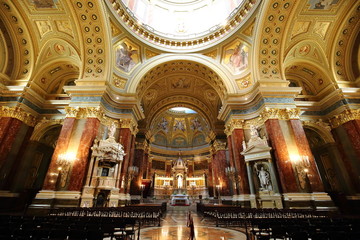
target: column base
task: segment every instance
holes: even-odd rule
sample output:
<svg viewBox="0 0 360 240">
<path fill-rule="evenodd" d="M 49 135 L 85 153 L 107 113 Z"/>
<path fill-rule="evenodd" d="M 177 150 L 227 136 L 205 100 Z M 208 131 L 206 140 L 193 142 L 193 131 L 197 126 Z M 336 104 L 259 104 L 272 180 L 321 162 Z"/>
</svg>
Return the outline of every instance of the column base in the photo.
<svg viewBox="0 0 360 240">
<path fill-rule="evenodd" d="M 302 209 L 326 210 L 335 210 L 337 209 L 334 204 L 330 197 L 327 193 L 323 192 L 316 192 L 314 193 L 285 193 L 283 194 L 284 206 L 286 208 L 293 209 L 291 208 Z"/>
<path fill-rule="evenodd" d="M 71 207 L 75 207 L 79 206 L 81 198 L 81 192 L 75 191 L 61 191 L 45 190 L 41 190 L 36 196 L 32 203 L 29 207 L 28 212 L 33 212 L 33 210 L 42 210 L 49 211 L 49 210 L 54 208 Z"/>
<path fill-rule="evenodd" d="M 252 197 L 255 195 L 245 194 L 241 194 L 239 195 L 233 195 L 232 199 L 233 203 L 233 205 L 239 206 L 243 208 L 248 208 L 253 207 L 253 203 L 251 202 L 256 198 Z"/>
</svg>

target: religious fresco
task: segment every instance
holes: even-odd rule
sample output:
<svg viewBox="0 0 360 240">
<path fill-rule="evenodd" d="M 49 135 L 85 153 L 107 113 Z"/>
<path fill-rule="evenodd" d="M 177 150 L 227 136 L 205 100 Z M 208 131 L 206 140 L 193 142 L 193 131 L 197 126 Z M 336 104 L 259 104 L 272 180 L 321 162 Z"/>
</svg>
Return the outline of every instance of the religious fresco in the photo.
<svg viewBox="0 0 360 240">
<path fill-rule="evenodd" d="M 326 10 L 331 8 L 331 6 L 337 3 L 338 3 L 339 0 L 309 0 L 310 8 L 308 9 L 321 9 Z"/>
<path fill-rule="evenodd" d="M 158 128 L 161 130 L 162 130 L 167 133 L 169 129 L 168 128 L 168 124 L 169 126 L 168 120 L 164 117 L 163 116 L 161 120 L 158 124 Z"/>
<path fill-rule="evenodd" d="M 29 0 L 30 4 L 34 4 L 36 7 L 37 8 L 56 8 L 56 3 L 57 5 L 58 0 Z"/>
<path fill-rule="evenodd" d="M 130 72 L 139 61 L 139 56 L 138 49 L 137 49 L 129 43 L 123 42 L 117 46 L 115 50 L 115 66 L 119 69 L 125 72 Z"/>
<path fill-rule="evenodd" d="M 183 109 L 171 108 L 170 110 L 166 111 L 157 117 L 152 124 L 156 130 L 154 134 L 154 141 L 151 143 L 160 146 L 172 147 L 176 148 L 181 147 L 186 147 L 201 146 L 207 144 L 206 139 L 207 133 L 209 130 L 209 126 L 205 119 L 194 110 L 185 108 Z"/>
<path fill-rule="evenodd" d="M 183 118 L 175 118 L 174 120 L 173 131 L 183 131 L 183 133 L 186 129 L 185 123 L 185 119 Z"/>
<path fill-rule="evenodd" d="M 246 45 L 241 42 L 236 42 L 236 43 L 232 45 L 228 48 L 225 50 L 224 63 L 234 74 L 240 73 L 248 68 L 248 57 L 249 49 Z"/>
</svg>

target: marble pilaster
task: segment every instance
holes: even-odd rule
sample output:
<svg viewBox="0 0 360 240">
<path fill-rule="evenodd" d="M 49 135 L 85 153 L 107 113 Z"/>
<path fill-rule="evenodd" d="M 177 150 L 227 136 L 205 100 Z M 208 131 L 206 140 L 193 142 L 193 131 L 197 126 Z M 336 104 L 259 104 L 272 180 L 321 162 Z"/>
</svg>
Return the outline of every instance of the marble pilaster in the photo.
<svg viewBox="0 0 360 240">
<path fill-rule="evenodd" d="M 80 141 L 79 147 L 77 151 L 76 158 L 72 167 L 68 188 L 69 191 L 80 191 L 84 184 L 84 179 L 86 172 L 88 164 L 88 160 L 89 150 L 98 132 L 100 121 L 96 118 L 88 118 L 85 124 L 85 128 L 83 131 Z"/>
<path fill-rule="evenodd" d="M 55 190 L 56 184 L 55 174 L 58 172 L 58 162 L 57 164 L 58 155 L 64 152 L 68 147 L 70 140 L 71 134 L 75 124 L 75 118 L 71 117 L 72 118 L 66 118 L 64 121 L 58 140 L 51 160 L 50 165 L 48 169 L 47 174 L 44 181 L 43 190 Z"/>
<path fill-rule="evenodd" d="M 287 147 L 287 144 L 283 135 L 278 119 L 268 119 L 265 123 L 266 128 L 276 159 L 276 163 L 280 180 L 281 185 L 283 193 L 294 192 L 299 192 L 299 191 L 294 171 L 291 163 L 290 158 Z"/>
<path fill-rule="evenodd" d="M 310 147 L 300 120 L 296 119 L 290 119 L 290 124 L 294 133 L 294 136 L 297 147 L 300 155 L 303 156 L 308 156 L 308 159 L 310 164 L 308 168 L 308 171 L 307 176 L 308 176 L 311 187 L 312 192 L 323 192 L 324 190 L 323 184 L 319 175 L 316 164 L 315 159 L 311 151 Z"/>
</svg>

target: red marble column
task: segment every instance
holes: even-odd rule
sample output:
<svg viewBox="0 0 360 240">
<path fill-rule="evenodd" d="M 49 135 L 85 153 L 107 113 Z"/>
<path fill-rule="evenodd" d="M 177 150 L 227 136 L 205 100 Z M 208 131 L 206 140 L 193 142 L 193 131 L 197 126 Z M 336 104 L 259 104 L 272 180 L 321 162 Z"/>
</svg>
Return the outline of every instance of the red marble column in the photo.
<svg viewBox="0 0 360 240">
<path fill-rule="evenodd" d="M 299 153 L 302 156 L 308 156 L 309 161 L 310 163 L 310 167 L 308 168 L 309 172 L 307 173 L 311 187 L 312 192 L 322 192 L 324 191 L 324 187 L 319 174 L 316 164 L 315 159 L 312 153 L 307 139 L 302 125 L 301 121 L 297 119 L 292 119 L 291 121 L 290 119 L 290 124 L 293 130 L 296 143 Z"/>
<path fill-rule="evenodd" d="M 13 183 L 13 180 L 21 163 L 22 158 L 25 150 L 28 143 L 33 130 L 33 127 L 26 126 L 21 120 L 14 118 L 4 117 L 0 119 L 0 138 L 0 189 L 10 190 Z M 10 154 L 11 151 L 14 154 Z"/>
<path fill-rule="evenodd" d="M 189 164 L 188 167 L 188 175 L 189 177 L 193 177 L 194 173 L 194 165 L 193 164 Z"/>
<path fill-rule="evenodd" d="M 16 138 L 23 123 L 19 120 L 14 118 L 2 117 L 4 118 L 1 118 L 0 124 L 4 124 L 4 126 L 0 125 L 0 155 L 0 170 L 3 169 L 3 166 L 6 160 Z M 3 179 L 3 176 L 1 176 L 1 179 Z"/>
<path fill-rule="evenodd" d="M 208 164 L 208 173 L 206 177 L 207 181 L 207 185 L 209 193 L 210 198 L 211 197 L 214 197 L 214 181 L 213 170 L 213 166 L 212 161 L 209 161 Z"/>
<path fill-rule="evenodd" d="M 126 155 L 125 155 L 122 163 L 121 174 L 121 179 L 120 181 L 122 182 L 125 178 L 128 170 L 131 152 L 132 140 L 132 134 L 130 129 L 128 128 L 121 128 L 120 131 L 120 138 L 119 142 L 123 145 L 124 149 Z M 120 193 L 125 193 L 125 184 L 123 185 L 121 184 L 120 189 Z"/>
<path fill-rule="evenodd" d="M 332 134 L 334 138 L 343 162 L 344 166 L 349 177 L 350 178 L 351 186 L 356 192 L 360 192 L 360 182 L 356 168 L 355 169 L 354 164 L 360 164 L 358 159 L 360 159 L 356 150 L 356 146 L 358 145 L 360 129 L 359 124 L 360 120 L 354 120 L 345 123 L 337 128 L 332 130 Z M 357 157 L 354 162 L 352 154 L 348 154 L 353 150 L 353 155 L 357 155 Z"/>
<path fill-rule="evenodd" d="M 243 151 L 243 147 L 242 143 L 244 140 L 244 130 L 242 129 L 234 129 L 234 130 L 231 136 L 232 140 L 232 149 L 235 166 L 236 170 L 238 174 L 239 192 L 239 194 L 250 194 L 250 190 L 248 180 L 246 165 L 244 157 L 241 153 Z"/>
<path fill-rule="evenodd" d="M 346 131 L 348 137 L 350 141 L 356 155 L 357 156 L 358 164 L 360 164 L 360 120 L 354 120 L 346 122 L 342 125 Z"/>
<path fill-rule="evenodd" d="M 169 163 L 167 166 L 166 164 L 166 170 L 165 168 L 166 173 L 166 177 L 171 177 L 171 171 L 172 167 Z"/>
<path fill-rule="evenodd" d="M 217 150 L 215 154 L 214 155 L 214 159 L 213 164 L 214 162 L 214 171 L 216 168 L 216 176 L 215 181 L 216 185 L 220 184 L 222 186 L 221 193 L 222 196 L 229 196 L 230 194 L 230 186 L 228 177 L 226 175 L 225 170 L 228 165 L 226 161 L 226 151 L 224 150 Z"/>
<path fill-rule="evenodd" d="M 136 136 L 132 135 L 131 136 L 131 144 L 129 158 L 129 165 L 127 166 L 134 166 L 134 162 L 135 148 L 135 142 Z M 129 181 L 126 189 L 126 193 L 130 193 L 130 184 L 131 184 Z"/>
<path fill-rule="evenodd" d="M 234 163 L 234 158 L 232 142 L 232 137 L 230 134 L 227 138 L 227 143 L 229 155 L 229 161 L 230 167 L 234 167 L 232 168 L 236 169 L 235 162 Z M 237 180 L 235 178 L 231 180 L 236 182 L 232 184 L 232 191 L 234 195 L 238 195 L 239 194 L 239 190 L 236 186 L 239 184 L 235 181 Z"/>
<path fill-rule="evenodd" d="M 135 176 L 133 180 L 131 185 L 130 192 L 132 194 L 139 195 L 140 193 L 140 187 L 142 179 L 143 173 L 146 169 L 143 168 L 144 159 L 145 157 L 145 153 L 144 149 L 140 148 L 136 148 L 138 149 L 135 149 L 134 160 L 133 165 L 138 167 L 139 168 L 139 172 L 137 176 Z"/>
<path fill-rule="evenodd" d="M 293 168 L 291 164 L 286 142 L 281 129 L 279 122 L 279 120 L 275 119 L 270 119 L 265 122 L 266 129 L 273 149 L 275 154 L 276 162 L 277 167 L 282 189 L 284 193 L 299 192 L 299 190 Z"/>
<path fill-rule="evenodd" d="M 44 190 L 55 190 L 56 184 L 56 179 L 54 179 L 54 176 L 51 176 L 51 173 L 57 173 L 59 165 L 58 167 L 57 161 L 58 155 L 63 153 L 68 147 L 70 140 L 70 139 L 75 122 L 75 118 L 66 118 L 64 121 L 58 140 L 55 148 L 47 174 L 44 182 L 43 189 Z"/>
<path fill-rule="evenodd" d="M 77 151 L 76 159 L 73 164 L 69 181 L 68 188 L 69 191 L 81 191 L 82 187 L 83 187 L 84 183 L 85 176 L 87 172 L 89 161 L 88 156 L 89 158 L 90 148 L 92 145 L 94 140 L 97 135 L 100 123 L 97 118 L 88 118 L 86 121 L 85 128 L 83 131 L 80 141 L 79 147 Z"/>
</svg>

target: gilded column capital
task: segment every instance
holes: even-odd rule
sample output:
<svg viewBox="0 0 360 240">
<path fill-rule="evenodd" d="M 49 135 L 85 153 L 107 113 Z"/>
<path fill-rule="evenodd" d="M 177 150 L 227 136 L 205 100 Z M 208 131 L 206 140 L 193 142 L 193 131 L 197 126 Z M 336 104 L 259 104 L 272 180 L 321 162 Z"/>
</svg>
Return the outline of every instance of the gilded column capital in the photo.
<svg viewBox="0 0 360 240">
<path fill-rule="evenodd" d="M 15 118 L 21 121 L 27 125 L 33 127 L 37 124 L 37 120 L 36 117 L 29 113 L 24 111 L 24 110 L 19 107 L 13 107 L 1 106 L 0 113 L 0 117 L 6 117 Z"/>
<path fill-rule="evenodd" d="M 213 144 L 213 148 L 215 152 L 223 150 L 226 150 L 226 142 L 218 141 L 220 140 L 215 140 Z"/>
<path fill-rule="evenodd" d="M 245 120 L 239 119 L 230 119 L 227 123 L 225 127 L 225 131 L 224 131 L 227 136 L 230 136 L 234 130 L 235 129 L 243 129 L 245 125 Z"/>
<path fill-rule="evenodd" d="M 143 141 L 145 142 L 135 142 L 135 147 L 136 149 L 140 149 L 146 151 L 147 151 L 148 145 L 147 141 Z"/>
<path fill-rule="evenodd" d="M 348 109 L 337 115 L 336 115 L 329 119 L 330 123 L 332 128 L 336 128 L 342 125 L 347 122 L 354 120 L 359 120 L 360 118 L 360 109 Z"/>
<path fill-rule="evenodd" d="M 300 114 L 301 110 L 298 108 L 282 108 L 284 109 L 276 108 L 267 108 L 267 107 L 261 112 L 260 116 L 263 120 L 264 122 L 268 120 L 269 119 L 287 120 L 294 119 L 300 119 Z"/>
<path fill-rule="evenodd" d="M 123 118 L 124 119 L 119 119 L 120 128 L 129 128 L 132 134 L 135 135 L 137 134 L 138 130 L 137 126 L 137 122 L 134 119 L 128 118 L 127 119 Z"/>
<path fill-rule="evenodd" d="M 83 119 L 90 118 L 97 118 L 101 121 L 102 118 L 104 118 L 104 114 L 103 110 L 99 107 L 65 107 L 66 117 L 69 118 Z"/>
</svg>

